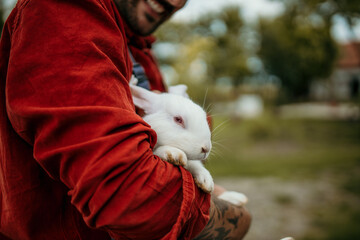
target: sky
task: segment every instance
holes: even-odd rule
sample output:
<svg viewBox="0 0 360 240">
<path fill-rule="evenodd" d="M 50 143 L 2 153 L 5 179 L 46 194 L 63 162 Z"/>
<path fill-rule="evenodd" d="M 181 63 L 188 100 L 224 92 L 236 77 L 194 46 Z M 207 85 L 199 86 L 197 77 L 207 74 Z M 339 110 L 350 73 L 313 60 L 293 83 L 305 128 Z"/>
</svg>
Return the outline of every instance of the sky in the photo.
<svg viewBox="0 0 360 240">
<path fill-rule="evenodd" d="M 253 1 L 245 0 L 188 0 L 188 1 L 185 7 L 174 15 L 173 19 L 179 21 L 188 21 L 195 20 L 199 16 L 210 12 L 217 11 L 221 9 L 226 5 L 236 5 L 240 6 L 244 20 L 250 22 L 255 21 L 258 16 L 273 17 L 280 13 L 284 10 L 282 4 L 276 1 L 264 0 L 251 0 Z M 346 25 L 345 21 L 341 18 L 337 18 L 336 23 L 332 31 L 335 39 L 340 42 L 347 42 L 349 38 L 349 32 Z M 360 22 L 355 29 L 356 38 L 360 41 Z M 9 6 L 15 2 L 15 0 L 5 0 L 5 3 Z"/>
<path fill-rule="evenodd" d="M 219 11 L 223 7 L 227 5 L 236 5 L 240 6 L 245 21 L 251 22 L 255 21 L 259 16 L 266 17 L 274 17 L 284 11 L 284 7 L 280 2 L 267 0 L 254 0 L 250 1 L 246 0 L 225 0 L 227 1 L 219 0 L 189 0 L 185 7 L 174 15 L 173 19 L 177 21 L 191 21 L 196 19 L 200 15 L 215 11 Z M 332 30 L 333 35 L 336 40 L 341 43 L 348 42 L 350 34 L 346 22 L 340 17 L 335 17 L 335 24 Z M 360 41 L 360 22 L 355 29 L 356 40 Z"/>
<path fill-rule="evenodd" d="M 241 6 L 242 14 L 246 20 L 251 21 L 255 20 L 259 15 L 271 17 L 271 16 L 275 16 L 283 10 L 283 5 L 278 2 L 272 2 L 268 0 L 254 0 L 250 1 L 246 0 L 193 0 L 189 0 L 184 8 L 177 13 L 174 17 L 174 19 L 179 20 L 188 20 L 186 19 L 192 20 L 196 19 L 200 15 L 205 14 L 209 12 L 216 11 L 227 5 L 236 5 Z"/>
</svg>

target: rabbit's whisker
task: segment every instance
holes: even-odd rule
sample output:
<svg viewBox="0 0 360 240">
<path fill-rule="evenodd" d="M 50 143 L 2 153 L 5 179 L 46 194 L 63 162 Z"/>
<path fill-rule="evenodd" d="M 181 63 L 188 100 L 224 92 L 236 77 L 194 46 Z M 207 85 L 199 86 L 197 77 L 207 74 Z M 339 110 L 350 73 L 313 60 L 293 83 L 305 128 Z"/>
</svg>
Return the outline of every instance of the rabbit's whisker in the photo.
<svg viewBox="0 0 360 240">
<path fill-rule="evenodd" d="M 218 142 L 213 142 L 213 144 L 219 146 L 228 151 L 231 151 L 230 148 L 229 148 L 222 144 Z"/>
<path fill-rule="evenodd" d="M 225 114 L 223 113 L 217 113 L 215 114 L 210 114 L 211 117 L 221 116 L 225 116 Z"/>
<path fill-rule="evenodd" d="M 220 152 L 214 151 L 213 153 L 212 151 L 209 157 L 214 158 L 221 158 L 222 154 L 218 153 Z"/>
<path fill-rule="evenodd" d="M 227 121 L 224 121 L 220 124 L 213 130 L 212 129 L 212 133 L 215 133 L 216 130 L 223 126 L 223 125 L 228 123 L 229 121 L 230 120 L 225 120 Z"/>
<path fill-rule="evenodd" d="M 213 104 L 214 103 L 210 103 L 206 108 L 205 112 L 209 113 L 208 114 L 212 112 L 213 108 L 212 110 Z"/>
</svg>

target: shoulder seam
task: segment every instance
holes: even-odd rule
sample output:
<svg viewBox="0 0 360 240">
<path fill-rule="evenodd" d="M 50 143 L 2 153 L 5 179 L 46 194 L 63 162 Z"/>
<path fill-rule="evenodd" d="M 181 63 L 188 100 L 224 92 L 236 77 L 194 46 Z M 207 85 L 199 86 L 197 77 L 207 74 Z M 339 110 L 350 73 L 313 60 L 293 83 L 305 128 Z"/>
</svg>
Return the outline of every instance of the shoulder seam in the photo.
<svg viewBox="0 0 360 240">
<path fill-rule="evenodd" d="M 19 3 L 18 1 L 15 7 L 17 8 L 17 12 L 15 18 L 14 17 L 14 22 L 12 28 L 13 26 L 13 32 L 15 32 L 18 26 L 18 24 L 20 16 L 20 11 L 28 4 L 30 0 L 25 0 Z"/>
<path fill-rule="evenodd" d="M 104 2 L 100 0 L 96 0 L 102 7 L 103 8 L 106 10 L 106 7 L 104 3 L 102 3 Z"/>
</svg>

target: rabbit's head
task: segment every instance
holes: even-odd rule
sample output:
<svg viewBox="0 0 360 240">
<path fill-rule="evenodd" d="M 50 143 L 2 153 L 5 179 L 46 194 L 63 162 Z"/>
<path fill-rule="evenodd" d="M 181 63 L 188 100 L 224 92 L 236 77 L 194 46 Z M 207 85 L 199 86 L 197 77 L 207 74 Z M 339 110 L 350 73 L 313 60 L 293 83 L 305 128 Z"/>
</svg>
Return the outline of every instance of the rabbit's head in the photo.
<svg viewBox="0 0 360 240">
<path fill-rule="evenodd" d="M 199 106 L 186 97 L 170 93 L 165 93 L 157 94 L 140 87 L 132 85 L 130 85 L 134 103 L 138 107 L 144 110 L 145 114 L 143 118 L 155 131 L 158 139 L 156 147 L 165 145 L 175 147 L 184 151 L 189 160 L 205 160 L 208 156 L 212 147 L 211 140 L 211 132 L 207 120 L 207 116 L 204 110 Z"/>
</svg>

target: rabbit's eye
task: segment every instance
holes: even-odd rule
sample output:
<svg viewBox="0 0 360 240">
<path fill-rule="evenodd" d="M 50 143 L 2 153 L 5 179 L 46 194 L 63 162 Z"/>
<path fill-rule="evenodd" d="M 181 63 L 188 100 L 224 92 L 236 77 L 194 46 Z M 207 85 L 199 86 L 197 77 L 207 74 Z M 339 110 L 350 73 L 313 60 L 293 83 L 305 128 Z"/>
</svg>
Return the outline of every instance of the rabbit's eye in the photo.
<svg viewBox="0 0 360 240">
<path fill-rule="evenodd" d="M 174 120 L 176 123 L 184 128 L 185 128 L 185 126 L 183 118 L 180 116 L 176 116 L 175 115 Z"/>
</svg>

